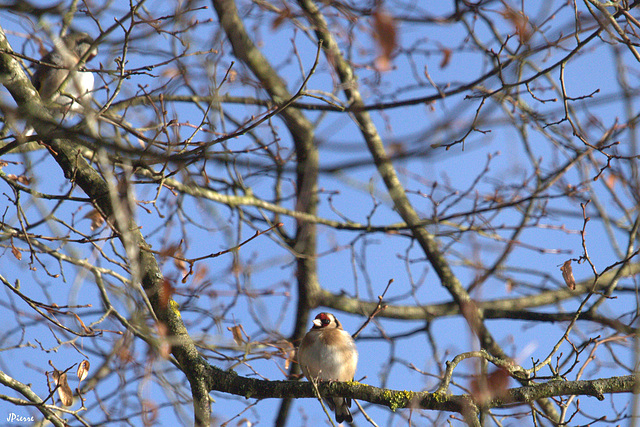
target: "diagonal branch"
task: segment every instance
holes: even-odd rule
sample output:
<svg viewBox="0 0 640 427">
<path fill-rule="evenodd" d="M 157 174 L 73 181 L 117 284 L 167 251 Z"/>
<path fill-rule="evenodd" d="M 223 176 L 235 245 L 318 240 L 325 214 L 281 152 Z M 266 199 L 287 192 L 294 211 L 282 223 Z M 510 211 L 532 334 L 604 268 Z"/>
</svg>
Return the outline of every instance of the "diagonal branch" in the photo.
<svg viewBox="0 0 640 427">
<path fill-rule="evenodd" d="M 311 0 L 297 0 L 314 28 L 318 39 L 323 41 L 323 45 L 330 64 L 332 64 L 344 88 L 344 92 L 351 105 L 358 109 L 352 113 L 358 125 L 379 173 L 383 180 L 396 210 L 411 229 L 413 237 L 417 240 L 443 285 L 452 296 L 453 300 L 459 307 L 470 327 L 477 336 L 482 347 L 495 357 L 508 360 L 509 358 L 485 325 L 483 312 L 477 306 L 451 269 L 435 238 L 421 223 L 421 218 L 411 204 L 394 168 L 375 125 L 368 111 L 359 108 L 365 105 L 358 88 L 356 77 L 350 64 L 345 60 L 335 39 L 317 5 Z M 553 419 L 558 419 L 558 413 L 548 401 L 541 401 L 544 411 Z M 526 384 L 528 380 L 522 380 Z"/>
<path fill-rule="evenodd" d="M 115 230 L 126 249 L 130 257 L 135 256 L 130 262 L 138 267 L 139 277 L 134 277 L 134 287 L 140 282 L 153 309 L 153 313 L 166 327 L 172 352 L 190 383 L 194 401 L 195 425 L 209 425 L 211 412 L 207 388 L 201 373 L 206 365 L 188 334 L 179 312 L 171 303 L 166 304 L 161 297 L 164 279 L 156 260 L 134 220 L 132 215 L 124 215 L 116 211 L 123 206 L 115 206 L 111 188 L 106 180 L 86 160 L 81 154 L 79 146 L 69 139 L 50 138 L 44 142 L 49 151 L 61 168 L 65 177 L 79 186 L 90 198 L 95 206 L 105 218 L 113 218 L 126 217 L 126 221 L 114 220 Z M 50 135 L 55 128 L 50 124 L 51 116 L 19 64 L 12 55 L 12 50 L 1 27 L 0 30 L 0 82 L 6 87 L 20 109 L 27 112 L 26 116 L 33 119 L 31 123 L 39 135 Z"/>
<path fill-rule="evenodd" d="M 451 269 L 434 236 L 429 233 L 421 224 L 422 220 L 411 204 L 385 149 L 382 140 L 368 111 L 356 110 L 353 114 L 368 147 L 376 167 L 386 186 L 395 208 L 411 230 L 413 235 L 419 243 L 439 277 L 443 286 L 449 291 L 458 305 L 462 308 L 468 308 L 468 321 L 481 341 L 482 347 L 487 349 L 491 354 L 506 359 L 508 357 L 496 342 L 484 325 L 482 313 L 475 306 L 469 295 Z M 364 106 L 364 102 L 358 89 L 355 75 L 350 65 L 344 58 L 325 20 L 315 3 L 310 0 L 298 0 L 315 29 L 318 39 L 323 41 L 325 53 L 340 79 L 346 96 L 354 106 Z"/>
</svg>

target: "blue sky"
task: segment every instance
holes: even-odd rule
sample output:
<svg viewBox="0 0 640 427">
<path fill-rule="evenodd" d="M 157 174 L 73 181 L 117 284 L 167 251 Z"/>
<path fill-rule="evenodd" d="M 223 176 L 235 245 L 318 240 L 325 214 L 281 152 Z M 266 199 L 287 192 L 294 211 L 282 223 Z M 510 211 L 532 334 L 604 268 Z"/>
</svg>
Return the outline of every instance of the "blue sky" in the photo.
<svg viewBox="0 0 640 427">
<path fill-rule="evenodd" d="M 497 188 L 506 195 L 533 175 L 521 139 L 505 119 L 517 110 L 488 98 L 477 127 L 491 132 L 476 132 L 447 151 L 441 146 L 464 136 L 482 99 L 467 96 L 499 87 L 495 78 L 479 88 L 439 101 L 371 113 L 382 136 L 417 154 L 395 164 L 416 208 L 428 217 L 436 206 L 450 214 L 465 212 Z M 244 245 L 236 257 L 243 271 L 234 278 L 231 254 L 198 263 L 205 277 L 179 286 L 175 299 L 181 305 L 190 334 L 230 355 L 239 356 L 227 327 L 240 323 L 254 341 L 273 341 L 291 334 L 295 312 L 295 268 L 292 256 L 271 233 Z M 318 281 L 327 289 L 376 301 L 390 279 L 394 280 L 386 296 L 393 304 L 433 304 L 451 300 L 419 249 L 404 236 L 381 232 L 367 236 L 318 226 Z M 402 46 L 414 46 L 413 56 L 399 51 L 389 73 L 377 74 L 371 67 L 375 52 L 368 19 L 359 20 L 351 51 L 367 104 L 437 95 L 422 73 L 426 67 L 439 89 L 468 83 L 492 67 L 472 48 L 460 25 L 400 23 L 398 29 Z M 424 326 L 424 321 L 406 322 L 381 318 L 369 325 L 358 342 L 360 362 L 356 376 L 366 383 L 395 389 L 434 390 L 444 360 L 477 348 L 465 321 L 457 317 L 438 319 L 430 325 L 440 360 L 436 360 L 425 333 L 391 342 L 365 337 L 400 334 Z M 533 293 L 525 284 L 553 287 L 562 283 L 559 265 L 582 254 L 580 202 L 588 198 L 586 191 L 574 198 L 551 198 L 538 227 L 527 230 L 518 239 L 523 243 L 507 261 L 508 274 L 522 285 L 508 293 L 503 279 L 492 279 L 471 294 L 476 300 L 511 297 Z M 185 256 L 196 257 L 223 250 L 255 234 L 255 229 L 238 223 L 238 213 L 211 201 L 181 200 L 161 189 L 157 207 L 175 227 L 164 226 L 152 205 L 135 213 L 154 249 L 187 238 Z M 56 336 L 45 327 L 29 328 L 24 338 L 10 305 L 1 308 L 11 334 L 4 336 L 4 343 L 30 343 L 36 345 L 0 353 L 1 369 L 46 396 L 45 371 L 49 359 L 60 369 L 87 357 L 90 361 L 95 349 L 109 350 L 120 337 L 107 331 L 98 339 L 77 339 L 75 349 L 67 345 L 56 348 Z M 599 90 L 592 98 L 572 103 L 592 139 L 625 115 L 621 104 L 606 99 L 617 91 L 614 47 L 596 41 L 566 64 L 565 75 L 567 94 L 577 98 Z M 376 172 L 368 165 L 320 176 L 320 217 L 339 220 L 341 215 L 364 224 L 376 203 L 380 203 L 370 220 L 375 226 L 399 222 Z M 2 254 L 4 275 L 12 284 L 17 277 L 31 297 L 59 304 L 93 304 L 95 309 L 82 309 L 84 322 L 101 317 L 97 288 L 88 274 L 65 265 L 60 277 L 47 276 L 42 265 L 25 275 L 27 252 L 19 262 L 6 249 Z M 160 404 L 173 397 L 150 373 L 166 373 L 171 382 L 186 384 L 186 380 L 164 360 L 147 358 L 148 346 L 137 340 L 131 347 L 135 360 L 122 377 L 112 374 L 98 385 L 99 394 L 116 395 L 126 389 L 129 398 L 107 402 L 115 409 L 138 405 L 140 398 Z M 295 93 L 303 78 L 299 69 L 310 70 L 315 56 L 315 44 L 288 22 L 275 30 L 270 27 L 271 15 L 264 19 L 251 33 Z M 190 35 L 189 53 L 215 48 L 219 52 L 185 57 L 192 85 L 203 95 L 220 83 L 232 59 L 229 45 L 219 45 L 215 12 L 210 7 L 186 14 L 201 22 Z M 506 352 L 529 368 L 533 359 L 543 359 L 564 332 L 564 326 L 499 320 L 486 323 Z M 345 114 L 307 113 L 319 123 L 316 134 L 321 148 L 321 168 L 369 158 L 365 145 L 353 121 Z M 473 234 L 452 234 L 455 228 L 445 223 L 428 228 L 440 237 L 454 271 L 466 287 L 476 275 L 472 260 L 491 265 L 503 243 Z M 572 152 L 550 140 L 554 133 L 568 133 L 567 123 L 544 129 L 529 128 L 531 156 L 540 160 L 541 171 L 548 173 L 567 161 Z M 166 34 L 153 34 L 141 25 L 132 34 L 149 38 L 132 42 L 127 69 L 161 63 L 176 41 Z M 166 83 L 165 95 L 189 93 L 177 78 L 170 82 L 173 63 L 124 81 L 118 101 Z M 70 188 L 56 164 L 43 153 L 28 156 L 37 172 L 33 186 L 40 191 L 61 194 Z M 529 15 L 551 36 L 572 31 L 573 8 L 563 7 L 549 20 L 552 8 L 525 1 Z M 595 219 L 587 225 L 587 246 L 598 271 L 618 260 L 600 222 Z M 202 111 L 185 103 L 168 104 L 168 118 L 181 122 L 176 139 L 184 140 L 202 119 Z M 586 190 L 590 185 L 616 218 L 620 216 L 602 182 L 589 182 L 598 171 L 588 170 L 583 175 L 574 169 L 566 174 L 564 183 Z M 0 20 L 15 51 L 22 51 L 25 35 L 38 25 L 3 11 Z M 235 368 L 240 375 L 282 379 L 283 359 L 257 359 Z M 523 64 L 523 75 L 530 75 L 562 58 L 576 43 L 569 37 L 557 49 L 530 55 L 531 64 Z M 213 393 L 217 424 L 228 421 L 254 401 Z M 297 400 L 290 414 L 290 425 L 314 425 L 322 414 L 316 400 Z M 248 409 L 228 425 L 244 419 L 271 426 L 280 401 L 267 399 Z M 252 174 L 244 183 L 266 200 L 272 196 L 271 170 L 239 166 L 241 173 Z M 62 205 L 56 216 L 89 234 L 88 203 Z M 114 60 L 123 34 L 119 29 L 110 34 L 92 67 L 115 71 Z M 270 143 L 275 129 L 283 155 L 290 154 L 291 140 L 284 124 L 277 117 L 255 132 Z M 249 76 L 238 61 L 233 68 L 242 78 L 221 85 L 221 93 L 265 98 L 261 90 L 243 86 Z M 379 425 L 407 425 L 408 410 L 398 413 L 362 403 Z M 323 56 L 318 71 L 309 81 L 308 90 L 331 92 L 334 79 Z M 122 284 L 112 279 L 114 300 L 123 313 L 135 314 L 136 291 L 121 291 Z M 525 96 L 522 100 L 553 122 L 563 117 L 562 102 L 540 102 Z M 603 351 L 597 369 L 588 367 L 583 378 L 622 375 Z M 160 409 L 162 425 L 192 420 L 190 404 L 184 404 L 181 413 L 168 408 Z M 492 227 L 516 225 L 520 218 L 517 209 L 486 215 Z M 633 310 L 635 302 L 625 294 L 604 304 L 603 313 L 621 313 Z M 264 108 L 224 103 L 225 112 L 239 119 L 264 112 Z M 593 414 L 608 410 L 612 399 L 581 398 L 581 408 Z M 137 126 L 148 126 L 153 116 L 144 107 L 127 111 L 127 118 Z M 94 249 L 67 244 L 60 251 L 78 253 L 95 264 L 102 264 Z M 472 22 L 476 38 L 496 49 L 491 31 L 480 21 Z M 152 0 L 145 4 L 155 18 L 171 13 L 176 5 Z M 501 34 L 512 32 L 509 22 L 500 18 L 501 3 L 487 8 L 487 15 L 494 16 Z M 558 68 L 536 82 L 539 95 L 557 96 L 541 87 L 559 82 Z M 227 141 L 221 151 L 256 147 L 249 135 Z M 446 16 L 451 2 L 430 2 L 421 15 Z M 336 313 L 348 331 L 354 332 L 364 321 L 364 316 Z M 48 200 L 24 205 L 31 220 L 56 204 Z M 115 80 L 103 72 L 108 88 L 99 88 L 94 96 L 100 104 L 113 92 Z M 50 222 L 33 230 L 44 235 L 65 234 L 66 227 Z M 218 325 L 209 318 L 231 303 L 236 288 L 243 293 Z M 599 334 L 595 325 L 578 324 L 575 341 Z M 136 189 L 138 200 L 152 200 L 158 187 L 142 184 Z M 10 225 L 19 225 L 6 195 L 0 204 Z M 209 176 L 229 179 L 234 171 L 208 164 Z M 88 393 L 88 420 L 100 422 L 93 393 Z M 634 363 L 630 345 L 614 347 L 626 364 Z M 190 300 L 185 294 L 205 281 L 209 293 Z M 540 311 L 574 311 L 580 301 L 574 300 Z M 75 24 L 95 36 L 99 31 L 88 18 L 79 18 Z M 228 118 L 223 122 L 210 113 L 219 133 L 235 129 Z M 589 266 L 573 264 L 578 281 L 591 277 Z M 462 194 L 482 175 L 477 186 L 454 205 L 451 188 Z M 238 156 L 240 162 L 265 160 L 259 151 Z M 629 134 L 621 134 L 620 153 L 632 151 Z M 168 277 L 177 277 L 180 271 L 168 260 L 162 266 Z M 414 425 L 430 425 L 431 420 L 417 412 L 411 416 Z M 441 66 L 444 48 L 454 51 L 448 66 Z M 476 362 L 464 362 L 458 372 L 474 372 Z M 622 48 L 623 63 L 636 67 L 633 57 Z M 0 400 L 0 417 L 16 408 Z M 7 292 L 6 300 L 23 310 L 29 309 Z M 10 164 L 4 171 L 19 174 L 26 166 Z M 528 273 L 526 269 L 548 273 L 556 282 Z M 514 66 L 503 74 L 506 82 L 516 80 Z M 51 15 L 44 21 L 56 31 L 60 22 Z M 61 269 L 53 260 L 45 259 L 44 264 L 53 271 Z M 273 291 L 273 295 L 254 298 L 249 292 Z M 530 42 L 532 48 L 544 42 L 537 33 Z M 292 233 L 294 221 L 283 217 L 286 230 Z M 38 57 L 31 44 L 26 43 L 25 54 Z M 628 396 L 616 396 L 616 405 L 628 404 Z M 562 194 L 560 184 L 547 191 L 551 195 Z M 254 6 L 251 10 L 254 18 L 265 12 Z M 121 329 L 107 320 L 101 328 Z M 193 220 L 182 227 L 176 225 L 187 216 Z M 630 196 L 621 192 L 618 196 L 629 204 Z M 230 366 L 211 358 L 209 362 L 224 367 Z M 490 172 L 482 176 L 490 155 Z M 468 386 L 467 378 L 458 378 L 459 384 Z M 588 29 L 587 13 L 579 8 Z M 125 9 L 105 15 L 122 16 Z M 570 347 L 565 343 L 560 351 L 568 354 Z M 436 183 L 432 199 L 425 197 Z M 371 88 L 365 82 L 381 79 Z M 300 60 L 292 56 L 294 43 Z M 36 338 L 48 352 L 37 348 Z M 139 417 L 128 421 L 139 426 Z M 112 255 L 108 242 L 102 247 Z M 511 232 L 497 231 L 504 238 Z M 2 193 L 11 193 L 5 183 Z M 438 420 L 443 425 L 448 413 Z M 202 70 L 216 70 L 207 76 Z"/>
</svg>

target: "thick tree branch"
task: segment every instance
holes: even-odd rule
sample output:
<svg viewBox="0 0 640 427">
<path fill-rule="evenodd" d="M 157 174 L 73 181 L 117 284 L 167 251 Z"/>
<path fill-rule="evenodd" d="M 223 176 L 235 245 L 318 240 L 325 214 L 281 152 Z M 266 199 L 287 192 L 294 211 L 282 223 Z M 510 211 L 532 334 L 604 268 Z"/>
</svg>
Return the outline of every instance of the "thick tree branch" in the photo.
<svg viewBox="0 0 640 427">
<path fill-rule="evenodd" d="M 119 215 L 127 217 L 125 221 L 119 221 L 117 209 L 123 208 L 113 204 L 112 192 L 106 180 L 86 161 L 77 145 L 69 139 L 46 138 L 54 129 L 50 123 L 51 116 L 18 63 L 11 54 L 12 50 L 3 31 L 0 27 L 0 81 L 8 90 L 20 109 L 27 112 L 27 117 L 35 118 L 31 123 L 41 137 L 52 155 L 61 168 L 66 178 L 78 186 L 91 198 L 92 202 L 105 218 L 113 221 L 119 236 L 128 253 L 136 255 L 136 259 L 129 260 L 139 268 L 139 279 L 158 320 L 166 326 L 172 352 L 190 383 L 194 400 L 195 425 L 210 425 L 211 410 L 202 372 L 206 364 L 199 354 L 185 327 L 178 310 L 173 307 L 172 302 L 165 304 L 161 295 L 163 289 L 164 279 L 154 256 L 151 252 L 144 250 L 148 247 L 132 215 Z"/>
<path fill-rule="evenodd" d="M 61 419 L 58 415 L 58 412 L 53 405 L 48 405 L 35 393 L 31 389 L 30 385 L 21 383 L 0 370 L 0 384 L 1 384 L 16 391 L 22 395 L 37 409 L 42 413 L 43 417 L 57 427 L 62 427 L 68 424 Z M 1 396 L 2 399 L 9 400 L 8 396 Z"/>
<path fill-rule="evenodd" d="M 421 224 L 422 220 L 410 202 L 403 186 L 387 153 L 376 127 L 368 111 L 360 110 L 353 114 L 379 173 L 383 180 L 397 212 L 412 230 L 412 234 L 419 244 L 433 267 L 442 284 L 452 296 L 473 331 L 477 336 L 482 347 L 495 356 L 506 360 L 510 359 L 493 337 L 484 322 L 483 312 L 477 306 L 451 269 L 434 236 Z M 344 88 L 344 92 L 351 105 L 364 108 L 364 102 L 358 88 L 358 83 L 350 64 L 345 60 L 335 39 L 317 5 L 311 0 L 297 0 L 314 28 L 318 39 L 322 41 L 327 58 L 334 68 Z M 549 402 L 540 402 L 548 416 L 554 419 L 558 419 L 558 414 Z"/>
<path fill-rule="evenodd" d="M 330 383 L 318 383 L 318 389 L 323 397 L 348 397 L 388 407 L 393 410 L 401 408 L 456 412 L 462 414 L 470 410 L 476 412 L 477 408 L 472 395 L 453 395 L 442 393 L 416 392 L 412 391 L 383 389 L 355 382 L 334 382 Z M 604 400 L 604 394 L 613 393 L 627 393 L 632 391 L 636 381 L 633 375 L 592 380 L 568 381 L 553 381 L 522 387 L 508 389 L 498 398 L 492 398 L 483 406 L 487 409 L 514 404 L 526 404 L 545 398 L 570 395 L 582 395 L 593 396 L 600 400 Z M 244 377 L 232 371 L 225 371 L 212 367 L 208 374 L 211 379 L 212 390 L 256 399 L 275 398 L 316 398 L 315 392 L 312 384 L 308 382 L 284 381 L 270 381 Z"/>
</svg>

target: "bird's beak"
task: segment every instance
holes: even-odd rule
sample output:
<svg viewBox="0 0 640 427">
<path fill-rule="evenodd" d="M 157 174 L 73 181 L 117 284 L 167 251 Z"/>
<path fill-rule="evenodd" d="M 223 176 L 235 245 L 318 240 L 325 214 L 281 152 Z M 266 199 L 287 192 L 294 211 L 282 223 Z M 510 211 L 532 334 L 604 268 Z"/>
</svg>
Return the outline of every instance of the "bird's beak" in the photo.
<svg viewBox="0 0 640 427">
<path fill-rule="evenodd" d="M 314 319 L 313 322 L 314 326 L 319 328 L 320 327 L 322 326 L 322 323 L 320 319 Z"/>
</svg>

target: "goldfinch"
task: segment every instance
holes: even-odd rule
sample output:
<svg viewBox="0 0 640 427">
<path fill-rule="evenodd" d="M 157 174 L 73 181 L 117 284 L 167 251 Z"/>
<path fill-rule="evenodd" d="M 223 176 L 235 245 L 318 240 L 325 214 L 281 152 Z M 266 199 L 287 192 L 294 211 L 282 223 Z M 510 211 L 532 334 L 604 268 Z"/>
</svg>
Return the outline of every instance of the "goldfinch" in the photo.
<svg viewBox="0 0 640 427">
<path fill-rule="evenodd" d="M 332 313 L 322 312 L 315 317 L 312 327 L 304 337 L 298 351 L 298 362 L 307 380 L 342 381 L 351 381 L 354 377 L 358 360 L 358 352 L 354 341 L 350 334 L 343 329 L 341 324 Z M 325 399 L 329 406 L 335 413 L 335 418 L 338 423 L 345 421 L 351 423 L 353 419 L 350 411 L 351 399 L 338 397 Z"/>
</svg>

